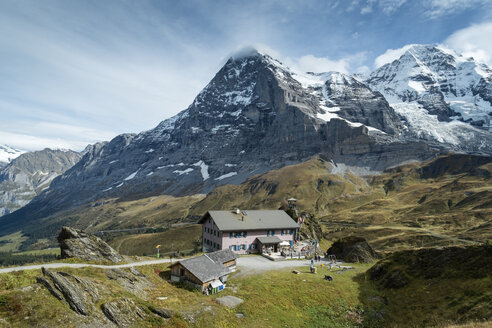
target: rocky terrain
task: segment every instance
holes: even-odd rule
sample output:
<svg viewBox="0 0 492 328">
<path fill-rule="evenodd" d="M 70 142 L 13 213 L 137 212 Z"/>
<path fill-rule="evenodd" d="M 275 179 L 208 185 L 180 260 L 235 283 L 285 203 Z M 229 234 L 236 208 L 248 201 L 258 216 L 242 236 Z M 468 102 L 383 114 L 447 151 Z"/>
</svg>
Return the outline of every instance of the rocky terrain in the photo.
<svg viewBox="0 0 492 328">
<path fill-rule="evenodd" d="M 80 325 L 86 327 L 94 326 L 105 327 L 132 327 L 144 321 L 151 319 L 150 317 L 169 319 L 173 315 L 172 311 L 147 305 L 141 300 L 147 298 L 147 290 L 154 286 L 144 275 L 134 268 L 128 270 L 118 269 L 110 269 L 105 272 L 105 279 L 112 281 L 115 285 L 129 293 L 133 297 L 112 297 L 112 290 L 94 278 L 84 277 L 62 271 L 56 272 L 42 268 L 43 276 L 36 277 L 36 282 L 48 290 L 56 300 L 69 305 L 70 309 L 76 313 Z M 97 303 L 102 303 L 98 308 Z"/>
<path fill-rule="evenodd" d="M 338 260 L 342 260 L 347 262 L 356 263 L 356 262 L 369 263 L 373 262 L 380 257 L 373 249 L 365 239 L 361 237 L 351 236 L 347 236 L 349 237 L 342 238 L 334 242 L 331 247 L 327 250 L 326 255 L 335 255 Z"/>
<path fill-rule="evenodd" d="M 48 189 L 53 179 L 62 174 L 80 160 L 81 154 L 70 150 L 66 151 L 58 150 L 45 149 L 41 151 L 29 152 L 21 154 L 4 167 L 0 169 L 0 216 L 11 213 L 29 203 L 35 196 Z"/>
<path fill-rule="evenodd" d="M 63 227 L 58 237 L 58 241 L 60 245 L 62 259 L 67 258 L 78 258 L 87 261 L 109 261 L 115 263 L 121 262 L 123 259 L 119 253 L 118 253 L 106 243 L 96 236 L 91 236 L 82 231 L 69 227 Z"/>
</svg>

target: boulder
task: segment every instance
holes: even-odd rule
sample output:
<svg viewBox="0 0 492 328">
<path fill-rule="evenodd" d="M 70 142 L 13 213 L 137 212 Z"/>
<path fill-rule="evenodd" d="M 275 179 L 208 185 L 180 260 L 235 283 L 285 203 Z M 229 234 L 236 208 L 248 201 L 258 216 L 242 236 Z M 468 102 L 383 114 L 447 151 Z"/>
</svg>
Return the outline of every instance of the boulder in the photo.
<svg viewBox="0 0 492 328">
<path fill-rule="evenodd" d="M 113 322 L 119 327 L 125 327 L 134 326 L 136 322 L 141 320 L 145 318 L 145 312 L 137 306 L 133 300 L 126 298 L 122 298 L 117 300 L 103 304 L 101 305 L 101 309 L 104 314 L 109 320 Z"/>
<path fill-rule="evenodd" d="M 112 248 L 105 242 L 96 236 L 91 236 L 80 230 L 69 227 L 63 227 L 58 237 L 61 251 L 61 258 L 78 258 L 89 261 L 109 261 L 116 263 L 123 261 L 121 255 Z"/>
<path fill-rule="evenodd" d="M 147 294 L 146 290 L 152 287 L 152 283 L 142 274 L 137 270 L 133 268 L 133 270 L 130 269 L 130 272 L 122 269 L 113 269 L 107 270 L 106 275 L 108 279 L 117 281 L 120 286 L 124 287 L 128 291 L 140 297 L 145 298 Z"/>
<path fill-rule="evenodd" d="M 239 305 L 244 302 L 243 300 L 237 297 L 228 295 L 230 296 L 226 296 L 222 297 L 216 299 L 216 302 L 221 305 L 225 306 L 229 308 L 233 308 Z"/>
<path fill-rule="evenodd" d="M 63 295 L 65 299 L 69 304 L 72 309 L 76 312 L 83 315 L 89 315 L 89 311 L 85 294 L 81 288 L 75 283 L 75 284 L 65 276 L 59 273 L 55 272 L 42 268 L 43 274 L 49 277 L 53 283 L 53 284 Z"/>
<path fill-rule="evenodd" d="M 53 296 L 59 300 L 63 300 L 63 298 L 62 294 L 60 294 L 49 280 L 43 277 L 38 277 L 37 276 L 36 281 L 46 287 L 48 290 Z"/>
<path fill-rule="evenodd" d="M 361 237 L 350 236 L 348 237 L 342 238 L 335 242 L 327 251 L 327 255 L 335 255 L 339 259 L 348 262 L 358 262 L 369 263 L 374 261 L 378 259 L 379 255 L 375 252 L 365 239 Z"/>
</svg>

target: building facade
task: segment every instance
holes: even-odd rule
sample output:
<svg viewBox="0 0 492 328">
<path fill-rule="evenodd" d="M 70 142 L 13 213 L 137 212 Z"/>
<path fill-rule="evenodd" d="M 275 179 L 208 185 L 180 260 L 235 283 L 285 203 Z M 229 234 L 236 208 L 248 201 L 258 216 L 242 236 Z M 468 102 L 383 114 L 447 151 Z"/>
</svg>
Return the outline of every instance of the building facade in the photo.
<svg viewBox="0 0 492 328">
<path fill-rule="evenodd" d="M 184 282 L 202 291 L 206 291 L 207 289 L 212 293 L 222 290 L 227 280 L 228 275 L 236 270 L 236 261 L 237 255 L 229 250 L 223 250 L 201 255 L 200 256 L 179 261 L 175 263 L 171 266 L 171 281 L 176 282 Z"/>
<path fill-rule="evenodd" d="M 202 229 L 203 235 L 202 239 L 204 251 L 212 251 L 228 249 L 238 254 L 259 253 L 263 245 L 260 240 L 264 237 L 278 237 L 270 240 L 275 240 L 274 248 L 276 252 L 276 245 L 282 243 L 292 245 L 294 242 L 298 233 L 299 226 L 286 212 L 279 210 L 261 210 L 241 211 L 238 210 L 234 211 L 210 211 L 199 221 L 203 225 Z"/>
</svg>

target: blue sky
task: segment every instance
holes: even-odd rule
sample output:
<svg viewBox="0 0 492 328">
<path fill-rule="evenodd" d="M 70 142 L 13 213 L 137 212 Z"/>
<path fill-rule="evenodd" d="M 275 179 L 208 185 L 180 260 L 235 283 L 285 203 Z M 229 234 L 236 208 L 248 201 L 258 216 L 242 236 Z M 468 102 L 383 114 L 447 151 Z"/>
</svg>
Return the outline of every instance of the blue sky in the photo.
<svg viewBox="0 0 492 328">
<path fill-rule="evenodd" d="M 293 67 L 307 71 L 337 70 L 348 73 L 369 72 L 377 66 L 394 59 L 400 47 L 413 43 L 444 44 L 490 65 L 492 61 L 492 1 L 472 0 L 368 0 L 240 1 L 101 1 L 79 0 L 51 1 L 0 0 L 0 143 L 27 150 L 41 149 L 47 147 L 82 149 L 89 143 L 110 139 L 119 133 L 140 131 L 152 128 L 162 120 L 186 108 L 231 54 L 244 46 L 254 45 Z"/>
</svg>

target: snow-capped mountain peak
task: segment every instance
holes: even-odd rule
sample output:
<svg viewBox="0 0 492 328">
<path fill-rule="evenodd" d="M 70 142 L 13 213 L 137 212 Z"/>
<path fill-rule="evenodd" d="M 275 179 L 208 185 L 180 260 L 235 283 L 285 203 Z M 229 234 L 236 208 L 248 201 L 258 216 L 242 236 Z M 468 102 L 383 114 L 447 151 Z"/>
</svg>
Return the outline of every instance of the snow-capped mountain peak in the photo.
<svg viewBox="0 0 492 328">
<path fill-rule="evenodd" d="M 385 65 L 373 72 L 367 81 L 370 86 L 383 94 L 390 103 L 409 102 L 415 101 L 428 108 L 431 114 L 437 114 L 441 121 L 448 121 L 452 119 L 458 119 L 490 130 L 490 115 L 492 108 L 491 104 L 492 98 L 490 94 L 492 79 L 492 70 L 485 65 L 477 63 L 471 58 L 467 59 L 451 50 L 440 47 L 425 45 L 411 45 L 399 59 Z"/>
<path fill-rule="evenodd" d="M 0 143 L 0 166 L 2 166 L 2 162 L 5 165 L 9 163 L 14 159 L 22 154 L 26 152 L 26 151 L 21 150 L 5 145 L 1 145 Z"/>
<path fill-rule="evenodd" d="M 335 72 L 313 73 L 297 72 L 265 53 L 252 49 L 243 50 L 231 56 L 186 110 L 158 124 L 157 128 L 137 134 L 123 134 L 106 143 L 91 145 L 77 164 L 58 178 L 23 211 L 16 215 L 26 220 L 52 214 L 52 208 L 65 209 L 103 198 L 162 194 L 185 195 L 208 192 L 219 185 L 240 183 L 254 175 L 320 155 L 345 165 L 359 167 L 365 172 L 381 170 L 406 161 L 427 159 L 443 151 L 476 152 L 492 153 L 492 134 L 486 129 L 492 93 L 490 71 L 487 67 L 436 46 L 412 45 L 396 60 L 378 69 L 365 81 L 360 77 Z M 9 220 L 16 222 L 20 219 L 12 214 Z"/>
<path fill-rule="evenodd" d="M 492 71 L 486 65 L 477 63 L 473 58 L 465 58 L 451 50 L 441 46 L 423 45 L 410 45 L 399 58 L 390 63 L 384 65 L 372 73 L 366 82 L 372 89 L 381 92 L 397 112 L 406 118 L 409 128 L 417 137 L 433 139 L 439 142 L 462 146 L 470 141 L 471 135 L 482 134 L 477 128 L 491 132 L 492 104 Z"/>
</svg>

